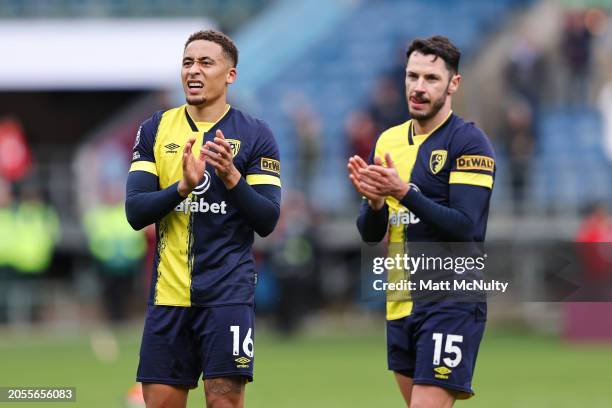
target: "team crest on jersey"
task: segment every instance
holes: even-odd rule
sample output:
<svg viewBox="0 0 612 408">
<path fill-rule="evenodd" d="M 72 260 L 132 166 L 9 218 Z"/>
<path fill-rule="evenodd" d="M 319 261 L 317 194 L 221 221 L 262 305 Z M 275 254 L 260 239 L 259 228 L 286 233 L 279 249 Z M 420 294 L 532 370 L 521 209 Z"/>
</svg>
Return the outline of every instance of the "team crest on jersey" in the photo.
<svg viewBox="0 0 612 408">
<path fill-rule="evenodd" d="M 235 157 L 238 153 L 240 149 L 241 143 L 241 141 L 236 139 L 225 139 L 230 145 L 232 153 L 232 156 Z"/>
<path fill-rule="evenodd" d="M 431 172 L 436 175 L 443 167 L 446 161 L 447 155 L 447 150 L 434 150 L 431 154 L 429 163 Z"/>
</svg>

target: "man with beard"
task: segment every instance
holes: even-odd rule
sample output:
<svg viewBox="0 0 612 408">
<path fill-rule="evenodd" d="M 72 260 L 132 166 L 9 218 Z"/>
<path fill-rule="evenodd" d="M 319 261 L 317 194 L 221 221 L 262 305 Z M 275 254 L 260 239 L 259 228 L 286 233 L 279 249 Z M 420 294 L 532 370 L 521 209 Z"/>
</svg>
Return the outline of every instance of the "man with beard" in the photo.
<svg viewBox="0 0 612 408">
<path fill-rule="evenodd" d="M 382 133 L 376 141 L 368 163 L 357 156 L 350 158 L 348 163 L 349 177 L 354 187 L 364 198 L 357 225 L 364 242 L 380 242 L 388 232 L 390 257 L 399 246 L 402 251 L 420 242 L 484 242 L 495 169 L 494 154 L 490 142 L 482 131 L 453 113 L 451 109 L 452 97 L 458 90 L 461 78 L 458 72 L 460 53 L 446 37 L 436 36 L 413 41 L 407 52 L 406 95 L 411 119 Z M 396 293 L 387 293 L 387 338 L 388 366 L 393 372 L 406 403 L 411 407 L 451 407 L 456 399 L 466 399 L 473 395 L 471 381 L 479 345 L 483 335 L 486 318 L 486 304 L 482 302 L 429 301 L 391 296 Z M 410 279 L 409 271 L 395 269 L 389 272 L 389 281 L 399 278 Z"/>
<path fill-rule="evenodd" d="M 143 123 L 137 134 L 127 186 L 126 212 L 129 223 L 137 230 L 155 222 L 157 243 L 151 287 L 140 354 L 137 381 L 142 382 L 146 407 L 186 407 L 188 390 L 196 387 L 202 374 L 207 407 L 243 407 L 245 383 L 253 380 L 254 296 L 256 277 L 251 249 L 255 232 L 262 236 L 270 235 L 276 224 L 280 211 L 280 165 L 278 147 L 268 126 L 227 104 L 227 87 L 235 81 L 237 73 L 238 51 L 230 38 L 218 31 L 200 31 L 191 35 L 184 48 L 181 77 L 187 103 L 177 108 L 158 112 Z"/>
</svg>

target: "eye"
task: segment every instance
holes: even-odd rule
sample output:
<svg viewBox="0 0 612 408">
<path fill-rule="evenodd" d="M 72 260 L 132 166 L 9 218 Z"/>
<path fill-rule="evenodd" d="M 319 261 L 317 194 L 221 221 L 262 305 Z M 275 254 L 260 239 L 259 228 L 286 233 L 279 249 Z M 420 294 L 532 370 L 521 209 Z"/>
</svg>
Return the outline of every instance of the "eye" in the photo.
<svg viewBox="0 0 612 408">
<path fill-rule="evenodd" d="M 188 60 L 184 60 L 186 61 L 183 61 L 183 67 L 189 67 L 193 65 L 193 61 Z"/>
</svg>

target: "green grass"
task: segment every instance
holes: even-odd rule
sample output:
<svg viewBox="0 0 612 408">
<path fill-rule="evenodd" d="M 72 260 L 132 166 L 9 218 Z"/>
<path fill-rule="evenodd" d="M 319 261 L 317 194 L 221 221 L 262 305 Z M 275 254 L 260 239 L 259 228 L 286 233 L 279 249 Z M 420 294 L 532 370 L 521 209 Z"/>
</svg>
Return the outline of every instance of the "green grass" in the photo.
<svg viewBox="0 0 612 408">
<path fill-rule="evenodd" d="M 258 333 L 256 345 L 256 380 L 247 387 L 247 408 L 372 407 L 399 407 L 403 404 L 390 373 L 386 372 L 385 341 L 382 323 L 366 332 L 300 336 L 289 341 L 265 333 Z M 612 364 L 612 345 L 567 345 L 552 337 L 489 329 L 481 346 L 474 384 L 478 396 L 467 402 L 458 402 L 456 406 L 485 407 L 610 407 L 612 396 L 609 368 Z M 67 334 L 60 337 L 42 333 L 16 337 L 5 333 L 0 336 L 0 386 L 77 386 L 78 403 L 57 404 L 53 403 L 13 404 L 18 407 L 121 407 L 124 393 L 133 382 L 139 346 L 139 332 L 135 330 L 122 330 L 118 336 L 120 347 L 119 359 L 111 363 L 100 363 L 93 354 L 88 336 Z M 190 394 L 189 407 L 203 407 L 203 390 L 201 386 Z M 0 408 L 13 406 L 7 403 L 0 403 Z"/>
</svg>

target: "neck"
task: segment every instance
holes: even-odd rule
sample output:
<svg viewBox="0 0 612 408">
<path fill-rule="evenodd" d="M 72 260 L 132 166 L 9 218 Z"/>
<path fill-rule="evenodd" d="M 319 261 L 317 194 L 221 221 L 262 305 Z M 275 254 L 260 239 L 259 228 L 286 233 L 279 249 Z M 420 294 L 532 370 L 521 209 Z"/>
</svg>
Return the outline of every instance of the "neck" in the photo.
<svg viewBox="0 0 612 408">
<path fill-rule="evenodd" d="M 450 103 L 446 103 L 438 113 L 434 116 L 428 119 L 423 120 L 415 119 L 413 121 L 414 131 L 415 135 L 429 134 L 440 125 L 448 116 L 451 110 L 451 106 Z M 447 98 L 447 102 L 451 99 Z"/>
<path fill-rule="evenodd" d="M 224 113 L 227 108 L 226 98 L 219 98 L 211 103 L 204 103 L 200 105 L 191 105 L 187 104 L 187 111 L 193 120 L 197 122 L 216 122 Z"/>
</svg>

